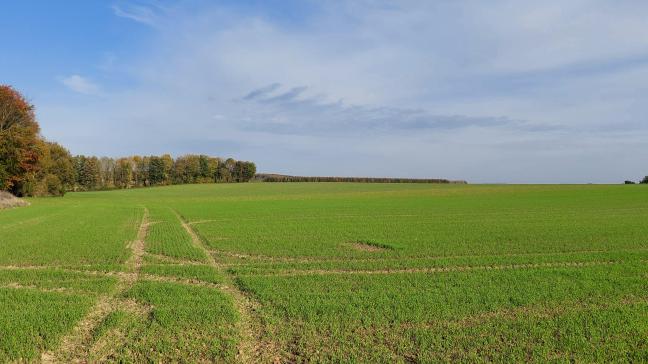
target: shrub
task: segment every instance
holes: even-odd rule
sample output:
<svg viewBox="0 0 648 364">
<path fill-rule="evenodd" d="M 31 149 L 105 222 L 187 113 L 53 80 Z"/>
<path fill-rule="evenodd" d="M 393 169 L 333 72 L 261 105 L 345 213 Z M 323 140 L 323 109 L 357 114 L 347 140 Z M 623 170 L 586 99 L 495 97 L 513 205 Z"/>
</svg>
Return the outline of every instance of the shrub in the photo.
<svg viewBox="0 0 648 364">
<path fill-rule="evenodd" d="M 45 178 L 44 183 L 48 195 L 53 196 L 63 196 L 65 193 L 65 189 L 59 177 L 53 174 L 48 174 Z"/>
<path fill-rule="evenodd" d="M 38 180 L 30 181 L 31 182 L 25 185 L 31 186 L 30 196 L 35 196 L 39 197 L 44 196 L 62 196 L 66 193 L 66 189 L 60 178 L 56 175 L 52 174 L 47 174 Z"/>
</svg>

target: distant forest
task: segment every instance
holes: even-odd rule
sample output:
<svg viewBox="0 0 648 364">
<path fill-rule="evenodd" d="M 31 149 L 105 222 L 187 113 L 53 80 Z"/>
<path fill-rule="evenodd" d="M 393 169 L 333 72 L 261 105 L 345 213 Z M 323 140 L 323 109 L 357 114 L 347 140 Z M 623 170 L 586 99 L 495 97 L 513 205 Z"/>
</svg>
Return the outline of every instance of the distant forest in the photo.
<svg viewBox="0 0 648 364">
<path fill-rule="evenodd" d="M 254 179 L 254 180 L 262 182 L 350 182 L 373 183 L 429 183 L 452 184 L 465 184 L 468 182 L 461 180 L 433 179 L 396 178 L 363 177 L 333 177 L 301 176 L 295 176 L 276 174 L 257 174 Z"/>
<path fill-rule="evenodd" d="M 254 177 L 256 170 L 255 163 L 198 155 L 186 155 L 174 159 L 168 154 L 160 156 L 134 156 L 115 159 L 90 156 L 72 156 L 68 150 L 59 144 L 45 140 L 40 134 L 40 128 L 35 118 L 34 107 L 18 92 L 10 86 L 0 85 L 0 190 L 8 191 L 18 196 L 61 196 L 67 191 L 84 191 L 105 189 L 193 183 L 236 182 L 246 182 Z"/>
</svg>

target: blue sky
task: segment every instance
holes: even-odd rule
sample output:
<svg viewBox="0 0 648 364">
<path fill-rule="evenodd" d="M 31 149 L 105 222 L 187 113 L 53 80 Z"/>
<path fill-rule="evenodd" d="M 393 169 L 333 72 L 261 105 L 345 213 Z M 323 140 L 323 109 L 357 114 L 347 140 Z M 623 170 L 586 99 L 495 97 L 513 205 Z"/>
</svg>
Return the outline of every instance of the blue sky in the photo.
<svg viewBox="0 0 648 364">
<path fill-rule="evenodd" d="M 0 23 L 5 32 L 0 60 L 0 82 L 14 85 L 36 105 L 44 136 L 68 146 L 72 153 L 115 156 L 132 155 L 201 153 L 256 161 L 260 171 L 304 175 L 333 175 L 465 178 L 471 182 L 574 183 L 615 183 L 648 175 L 648 3 L 644 1 L 606 1 L 588 0 L 528 2 L 494 0 L 384 1 L 380 0 L 318 1 L 24 1 L 4 3 Z"/>
</svg>

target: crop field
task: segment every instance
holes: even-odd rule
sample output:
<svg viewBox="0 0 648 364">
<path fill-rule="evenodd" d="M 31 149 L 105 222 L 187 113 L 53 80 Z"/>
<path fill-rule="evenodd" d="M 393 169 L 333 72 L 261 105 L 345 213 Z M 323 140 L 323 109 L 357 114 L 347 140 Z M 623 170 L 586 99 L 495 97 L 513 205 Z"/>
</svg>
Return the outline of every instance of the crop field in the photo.
<svg viewBox="0 0 648 364">
<path fill-rule="evenodd" d="M 161 362 L 312 362 L 423 363 L 443 361 L 507 361 L 648 362 L 648 190 L 645 186 L 563 185 L 457 185 L 328 183 L 247 183 L 176 186 L 101 192 L 71 193 L 62 198 L 29 199 L 30 206 L 0 211 L 0 361 L 64 362 L 79 361 Z"/>
</svg>

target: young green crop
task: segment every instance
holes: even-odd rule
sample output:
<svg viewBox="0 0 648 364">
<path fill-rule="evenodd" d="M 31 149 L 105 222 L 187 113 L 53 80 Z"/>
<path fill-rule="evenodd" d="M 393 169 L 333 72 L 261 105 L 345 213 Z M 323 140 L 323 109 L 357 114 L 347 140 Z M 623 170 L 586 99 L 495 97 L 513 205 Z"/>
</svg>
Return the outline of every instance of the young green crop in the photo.
<svg viewBox="0 0 648 364">
<path fill-rule="evenodd" d="M 206 261 L 206 256 L 204 252 L 192 245 L 191 237 L 189 235 L 180 224 L 178 217 L 169 207 L 151 208 L 151 224 L 148 231 L 147 243 L 146 248 L 150 253 L 165 255 L 170 257 L 202 262 Z"/>
<path fill-rule="evenodd" d="M 64 343 L 77 342 L 86 361 L 235 362 L 366 362 L 513 361 L 648 362 L 648 190 L 639 186 L 517 186 L 332 183 L 243 184 L 191 185 L 103 192 L 71 193 L 62 198 L 29 199 L 32 206 L 0 211 L 0 361 L 36 361 L 43 352 L 56 352 Z M 73 328 L 80 323 L 91 326 L 81 337 Z"/>
<path fill-rule="evenodd" d="M 57 292 L 43 292 L 33 289 L 0 288 L 0 361 L 5 362 L 22 360 L 26 361 L 34 359 L 40 352 L 51 349 L 58 344 L 58 338 L 71 330 L 74 326 L 87 312 L 91 306 L 92 299 L 83 295 Z"/>
<path fill-rule="evenodd" d="M 119 359 L 128 362 L 141 362 L 145 361 L 164 362 L 188 361 L 193 362 L 208 362 L 233 361 L 238 337 L 235 327 L 237 316 L 230 298 L 216 289 L 204 287 L 195 287 L 166 283 L 142 281 L 126 293 L 125 297 L 134 299 L 146 305 L 152 306 L 149 322 L 134 325 L 128 329 L 128 339 L 118 355 Z"/>
<path fill-rule="evenodd" d="M 481 331 L 492 337 L 509 336 L 508 345 L 516 345 L 514 332 L 519 332 L 514 323 L 506 324 L 504 330 L 495 325 L 502 320 L 516 320 L 525 316 L 546 316 L 559 324 L 560 317 L 570 311 L 563 312 L 562 308 L 589 308 L 604 312 L 608 305 L 622 307 L 624 301 L 637 306 L 632 315 L 625 318 L 648 331 L 648 316 L 640 314 L 640 308 L 648 305 L 648 282 L 645 278 L 646 269 L 645 264 L 639 262 L 619 265 L 602 266 L 495 270 L 476 272 L 452 272 L 433 274 L 424 273 L 309 275 L 283 277 L 267 276 L 249 276 L 239 279 L 243 288 L 257 296 L 264 308 L 264 319 L 270 323 L 271 334 L 284 348 L 300 343 L 291 349 L 304 359 L 309 358 L 334 362 L 343 361 L 350 352 L 360 361 L 367 362 L 395 360 L 390 354 L 380 360 L 374 355 L 378 352 L 385 354 L 397 349 L 403 358 L 436 357 L 444 350 L 448 353 L 455 350 L 460 354 L 456 359 L 470 360 L 465 348 L 456 346 L 455 340 L 470 331 Z M 422 342 L 415 346 L 400 339 L 399 346 L 393 347 L 392 340 L 399 336 L 411 337 L 414 331 L 446 332 L 447 337 L 431 335 L 434 341 Z M 616 340 L 617 344 L 639 345 L 632 337 Z M 577 359 L 587 361 L 588 357 L 582 349 L 580 354 L 572 353 Z M 372 338 L 371 345 L 363 348 L 367 338 Z M 641 346 L 630 347 L 634 351 L 647 349 Z M 525 347 L 518 347 L 520 354 L 524 354 Z M 580 322 L 571 322 L 576 328 Z M 560 345 L 551 340 L 550 345 Z M 482 350 L 473 346 L 472 350 Z"/>
</svg>

